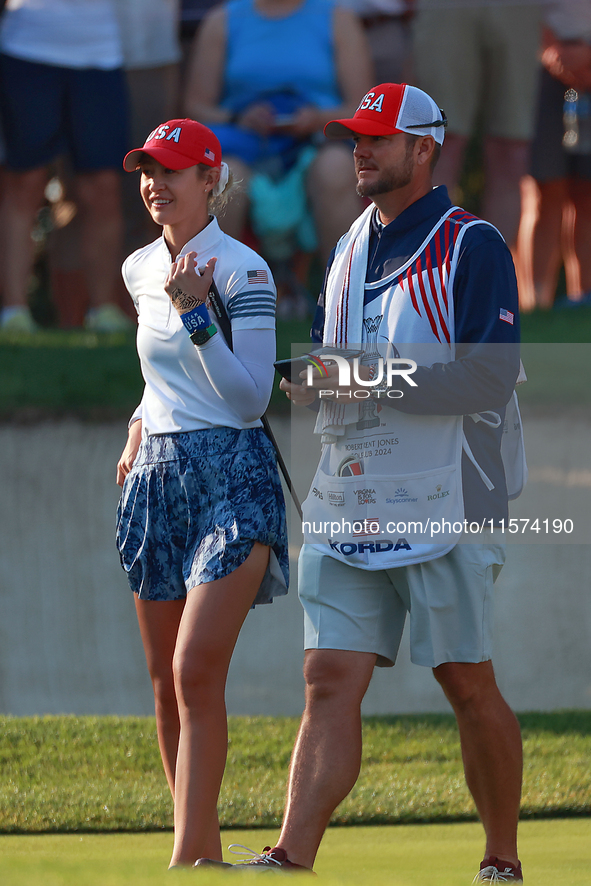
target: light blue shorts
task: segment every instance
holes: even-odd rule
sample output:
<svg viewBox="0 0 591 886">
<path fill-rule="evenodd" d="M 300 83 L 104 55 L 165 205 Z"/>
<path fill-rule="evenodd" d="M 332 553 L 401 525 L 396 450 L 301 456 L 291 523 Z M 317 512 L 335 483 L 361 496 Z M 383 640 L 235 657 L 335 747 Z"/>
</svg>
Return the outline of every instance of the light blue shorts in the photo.
<svg viewBox="0 0 591 886">
<path fill-rule="evenodd" d="M 445 662 L 478 662 L 490 660 L 492 653 L 493 585 L 505 561 L 504 544 L 461 544 L 444 556 L 424 563 L 384 570 L 370 571 L 351 566 L 307 544 L 302 547 L 299 560 L 299 595 L 304 609 L 305 649 L 333 649 L 377 653 L 377 667 L 394 666 L 407 614 L 410 618 L 410 649 L 413 663 L 433 668 Z"/>
</svg>

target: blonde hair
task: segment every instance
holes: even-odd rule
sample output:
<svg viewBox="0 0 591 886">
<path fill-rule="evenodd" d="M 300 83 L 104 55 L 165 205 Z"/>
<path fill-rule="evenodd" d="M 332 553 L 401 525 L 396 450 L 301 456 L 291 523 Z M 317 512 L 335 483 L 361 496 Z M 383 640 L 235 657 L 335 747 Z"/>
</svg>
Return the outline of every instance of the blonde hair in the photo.
<svg viewBox="0 0 591 886">
<path fill-rule="evenodd" d="M 228 170 L 228 180 L 221 194 L 215 195 L 211 191 L 208 195 L 207 207 L 209 212 L 213 215 L 223 214 L 227 204 L 234 192 L 238 189 L 239 183 L 234 177 L 231 167 Z M 199 163 L 197 168 L 202 176 L 213 168 L 205 163 Z"/>
</svg>

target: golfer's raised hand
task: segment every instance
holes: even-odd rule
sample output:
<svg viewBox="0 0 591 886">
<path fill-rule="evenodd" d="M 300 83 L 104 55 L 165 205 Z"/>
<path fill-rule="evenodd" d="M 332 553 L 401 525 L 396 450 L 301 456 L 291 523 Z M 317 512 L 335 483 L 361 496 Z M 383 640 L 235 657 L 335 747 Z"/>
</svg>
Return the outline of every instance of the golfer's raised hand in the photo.
<svg viewBox="0 0 591 886">
<path fill-rule="evenodd" d="M 201 275 L 197 270 L 197 253 L 192 251 L 172 263 L 164 288 L 171 299 L 173 305 L 177 311 L 181 315 L 191 310 L 200 304 L 205 302 L 210 288 L 217 258 L 211 258 L 203 269 Z"/>
</svg>

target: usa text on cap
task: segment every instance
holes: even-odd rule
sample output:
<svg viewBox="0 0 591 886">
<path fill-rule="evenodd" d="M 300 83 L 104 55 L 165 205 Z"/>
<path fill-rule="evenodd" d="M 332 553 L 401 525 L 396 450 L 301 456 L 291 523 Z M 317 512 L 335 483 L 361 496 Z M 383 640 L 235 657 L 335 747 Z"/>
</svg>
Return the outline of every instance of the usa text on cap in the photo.
<svg viewBox="0 0 591 886">
<path fill-rule="evenodd" d="M 132 171 L 136 169 L 142 153 L 147 154 L 168 168 L 176 170 L 184 169 L 202 163 L 213 167 L 220 166 L 222 154 L 219 140 L 209 128 L 194 120 L 186 118 L 184 119 L 174 119 L 160 125 L 148 136 L 142 148 L 133 149 L 124 158 L 123 164 L 125 171 Z"/>
<path fill-rule="evenodd" d="M 352 118 L 334 120 L 327 123 L 324 129 L 325 135 L 330 138 L 350 138 L 353 132 L 365 135 L 381 136 L 402 132 L 422 136 L 431 135 L 439 145 L 443 143 L 447 121 L 445 115 L 429 95 L 416 87 L 405 84 L 384 83 L 372 88 L 364 97 Z"/>
</svg>

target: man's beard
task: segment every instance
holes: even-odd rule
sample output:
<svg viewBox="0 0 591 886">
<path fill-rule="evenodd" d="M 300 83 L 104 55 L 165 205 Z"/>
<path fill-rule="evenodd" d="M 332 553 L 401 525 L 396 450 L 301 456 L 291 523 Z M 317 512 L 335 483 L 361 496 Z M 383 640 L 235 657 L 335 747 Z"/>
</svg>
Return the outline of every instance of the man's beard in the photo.
<svg viewBox="0 0 591 886">
<path fill-rule="evenodd" d="M 369 198 L 405 187 L 411 183 L 414 172 L 414 165 L 412 156 L 414 145 L 407 145 L 405 157 L 402 165 L 393 169 L 385 170 L 377 180 L 373 182 L 368 182 L 358 181 L 356 191 L 359 196 Z"/>
</svg>

